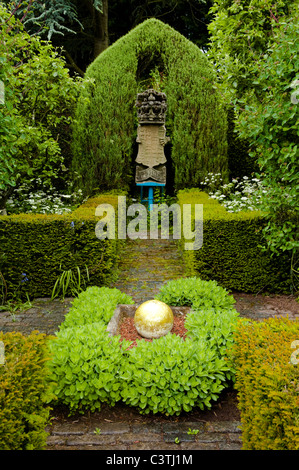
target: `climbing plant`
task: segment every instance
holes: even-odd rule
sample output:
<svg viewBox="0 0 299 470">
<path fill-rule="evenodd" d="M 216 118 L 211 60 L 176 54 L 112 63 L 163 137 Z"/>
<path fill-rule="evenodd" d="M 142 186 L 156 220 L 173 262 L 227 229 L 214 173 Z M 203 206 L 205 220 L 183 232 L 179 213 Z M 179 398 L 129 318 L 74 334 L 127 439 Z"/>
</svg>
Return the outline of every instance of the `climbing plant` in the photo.
<svg viewBox="0 0 299 470">
<path fill-rule="evenodd" d="M 82 90 L 78 102 L 75 123 L 73 127 L 73 174 L 79 176 L 78 183 L 87 195 L 100 187 L 101 189 L 122 188 L 129 185 L 133 175 L 134 145 L 136 137 L 137 117 L 134 105 L 137 92 L 148 87 L 154 81 L 147 80 L 151 77 L 166 94 L 168 107 L 166 122 L 167 133 L 171 140 L 171 156 L 174 172 L 174 184 L 176 189 L 195 186 L 203 179 L 208 172 L 221 172 L 225 180 L 227 173 L 227 146 L 226 137 L 227 125 L 226 114 L 219 99 L 219 95 L 214 85 L 215 73 L 206 56 L 199 48 L 169 26 L 156 19 L 150 19 L 141 24 L 117 41 L 99 56 L 87 69 L 85 77 L 85 86 Z"/>
</svg>

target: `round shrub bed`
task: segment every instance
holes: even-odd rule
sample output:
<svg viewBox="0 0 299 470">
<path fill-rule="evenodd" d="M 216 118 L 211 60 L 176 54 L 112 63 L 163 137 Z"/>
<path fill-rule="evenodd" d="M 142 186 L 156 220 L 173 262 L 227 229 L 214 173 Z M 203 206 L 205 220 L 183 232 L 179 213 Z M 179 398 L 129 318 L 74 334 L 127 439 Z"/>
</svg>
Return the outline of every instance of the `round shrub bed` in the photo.
<svg viewBox="0 0 299 470">
<path fill-rule="evenodd" d="M 76 298 L 59 331 L 51 342 L 52 359 L 50 363 L 50 379 L 53 391 L 59 403 L 65 404 L 72 410 L 99 410 L 103 401 L 112 405 L 121 400 L 128 405 L 137 407 L 141 413 L 160 412 L 168 415 L 179 414 L 183 411 L 191 411 L 193 407 L 210 408 L 213 400 L 217 400 L 220 393 L 234 377 L 234 371 L 229 359 L 228 351 L 233 342 L 233 333 L 237 324 L 238 313 L 233 307 L 234 299 L 221 287 L 213 281 L 203 281 L 197 278 L 189 278 L 169 282 L 161 289 L 157 298 L 171 305 L 191 305 L 191 312 L 186 316 L 185 325 L 187 332 L 185 339 L 170 333 L 163 337 L 152 341 L 138 340 L 135 347 L 130 348 L 131 342 L 125 340 L 121 341 L 119 336 L 109 337 L 106 328 L 118 303 L 133 303 L 132 298 L 116 289 L 90 287 Z"/>
</svg>

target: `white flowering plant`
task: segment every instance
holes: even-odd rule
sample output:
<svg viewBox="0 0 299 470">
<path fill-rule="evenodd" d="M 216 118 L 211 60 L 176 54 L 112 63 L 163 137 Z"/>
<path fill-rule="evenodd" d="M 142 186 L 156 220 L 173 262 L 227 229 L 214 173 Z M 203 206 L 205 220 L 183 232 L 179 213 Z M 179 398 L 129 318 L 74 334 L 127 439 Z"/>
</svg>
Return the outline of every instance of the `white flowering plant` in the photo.
<svg viewBox="0 0 299 470">
<path fill-rule="evenodd" d="M 15 190 L 11 198 L 7 201 L 6 208 L 8 214 L 27 213 L 52 214 L 62 214 L 70 212 L 83 202 L 82 192 L 80 189 L 72 193 L 68 190 L 62 193 L 56 189 L 51 187 L 41 189 L 33 190 L 33 183 L 35 182 L 38 188 L 40 187 L 41 181 L 39 177 L 33 182 L 23 184 Z"/>
<path fill-rule="evenodd" d="M 262 194 L 266 192 L 261 179 L 257 177 L 250 178 L 246 176 L 242 178 L 233 178 L 231 182 L 224 184 L 220 173 L 212 174 L 214 173 L 209 173 L 202 182 L 201 187 L 207 192 L 211 198 L 216 199 L 225 207 L 228 212 L 237 212 L 245 210 L 249 210 L 253 211 L 259 209 Z"/>
</svg>

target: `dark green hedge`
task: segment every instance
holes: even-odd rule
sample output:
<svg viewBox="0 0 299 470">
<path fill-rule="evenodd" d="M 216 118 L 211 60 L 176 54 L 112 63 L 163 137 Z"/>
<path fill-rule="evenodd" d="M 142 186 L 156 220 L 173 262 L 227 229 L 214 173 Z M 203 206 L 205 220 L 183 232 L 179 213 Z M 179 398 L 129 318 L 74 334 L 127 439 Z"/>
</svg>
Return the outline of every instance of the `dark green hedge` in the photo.
<svg viewBox="0 0 299 470">
<path fill-rule="evenodd" d="M 218 282 L 221 286 L 232 290 L 253 293 L 263 292 L 290 293 L 291 282 L 290 273 L 290 260 L 287 254 L 279 256 L 273 256 L 268 252 L 262 250 L 263 238 L 261 230 L 265 223 L 264 215 L 259 212 L 249 212 L 229 213 L 217 202 L 198 190 L 180 191 L 178 197 L 180 204 L 192 203 L 203 204 L 203 245 L 201 249 L 184 253 L 192 273 L 198 275 L 204 280 L 212 279 Z"/>
<path fill-rule="evenodd" d="M 0 217 L 0 247 L 4 260 L 2 264 L 1 271 L 7 285 L 9 296 L 18 293 L 22 298 L 27 292 L 31 297 L 50 296 L 56 280 L 64 270 L 74 269 L 78 266 L 82 272 L 88 267 L 90 278 L 89 285 L 105 285 L 111 281 L 118 255 L 118 248 L 119 244 L 117 240 L 99 240 L 95 234 L 96 220 L 95 209 L 98 204 L 105 202 L 116 205 L 117 197 L 103 197 L 93 198 L 72 213 L 65 215 L 52 215 L 24 214 Z"/>
<path fill-rule="evenodd" d="M 134 175 L 136 152 L 135 140 L 138 122 L 135 106 L 137 92 L 149 87 L 149 77 L 152 71 L 158 71 L 162 82 L 157 85 L 167 94 L 167 116 L 166 124 L 167 134 L 171 140 L 171 156 L 174 174 L 174 188 L 179 189 L 196 185 L 210 172 L 216 173 L 220 172 L 224 180 L 228 177 L 227 160 L 227 118 L 217 91 L 214 86 L 216 76 L 212 65 L 205 54 L 195 45 L 169 26 L 156 19 L 150 19 L 139 25 L 99 55 L 86 71 L 85 80 L 78 102 L 73 135 L 73 171 L 79 176 L 78 183 L 87 195 L 100 186 L 103 190 L 128 187 Z"/>
</svg>

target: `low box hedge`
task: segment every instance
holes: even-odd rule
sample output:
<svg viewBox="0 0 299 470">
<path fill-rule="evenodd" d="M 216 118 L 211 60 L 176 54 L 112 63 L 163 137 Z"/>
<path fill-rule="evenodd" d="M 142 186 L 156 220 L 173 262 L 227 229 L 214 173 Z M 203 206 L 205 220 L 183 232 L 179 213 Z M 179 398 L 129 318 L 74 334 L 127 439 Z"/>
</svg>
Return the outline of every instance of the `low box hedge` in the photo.
<svg viewBox="0 0 299 470">
<path fill-rule="evenodd" d="M 262 212 L 256 211 L 250 211 L 234 213 L 229 213 L 218 201 L 211 198 L 205 193 L 197 189 L 183 190 L 178 193 L 178 202 L 181 207 L 185 204 L 203 204 L 203 245 L 199 250 L 191 251 L 184 251 L 183 243 L 187 240 L 181 240 L 182 248 L 190 274 L 197 275 L 203 279 L 214 279 L 222 286 L 228 289 L 251 293 L 265 292 L 290 293 L 291 286 L 290 265 L 290 259 L 287 253 L 278 256 L 262 249 L 263 237 L 261 230 L 265 224 L 265 218 Z"/>
<path fill-rule="evenodd" d="M 46 379 L 47 373 L 46 363 L 49 359 L 48 338 L 43 334 L 34 333 L 25 336 L 20 333 L 0 333 L 0 340 L 3 347 L 3 355 L 0 366 L 0 450 L 40 450 L 45 447 L 47 435 L 45 428 L 49 421 L 49 413 L 50 409 L 47 403 L 51 397 Z"/>
<path fill-rule="evenodd" d="M 113 205 L 117 212 L 117 195 L 106 194 L 91 198 L 71 213 L 63 215 L 22 214 L 0 217 L 0 252 L 2 263 L 0 269 L 7 285 L 9 296 L 17 292 L 19 297 L 23 297 L 26 293 L 31 297 L 51 296 L 55 282 L 63 271 L 79 268 L 83 271 L 88 267 L 91 285 L 105 285 L 111 281 L 118 256 L 119 244 L 118 240 L 99 240 L 95 234 L 96 220 L 95 209 L 99 204 L 106 203 Z"/>
<path fill-rule="evenodd" d="M 292 360 L 292 354 L 298 358 L 298 353 L 293 348 L 299 339 L 299 322 L 286 319 L 275 318 L 262 322 L 240 322 L 234 336 L 234 343 L 232 351 L 236 372 L 235 387 L 238 392 L 238 404 L 241 414 L 243 450 L 299 450 L 299 360 Z"/>
</svg>

